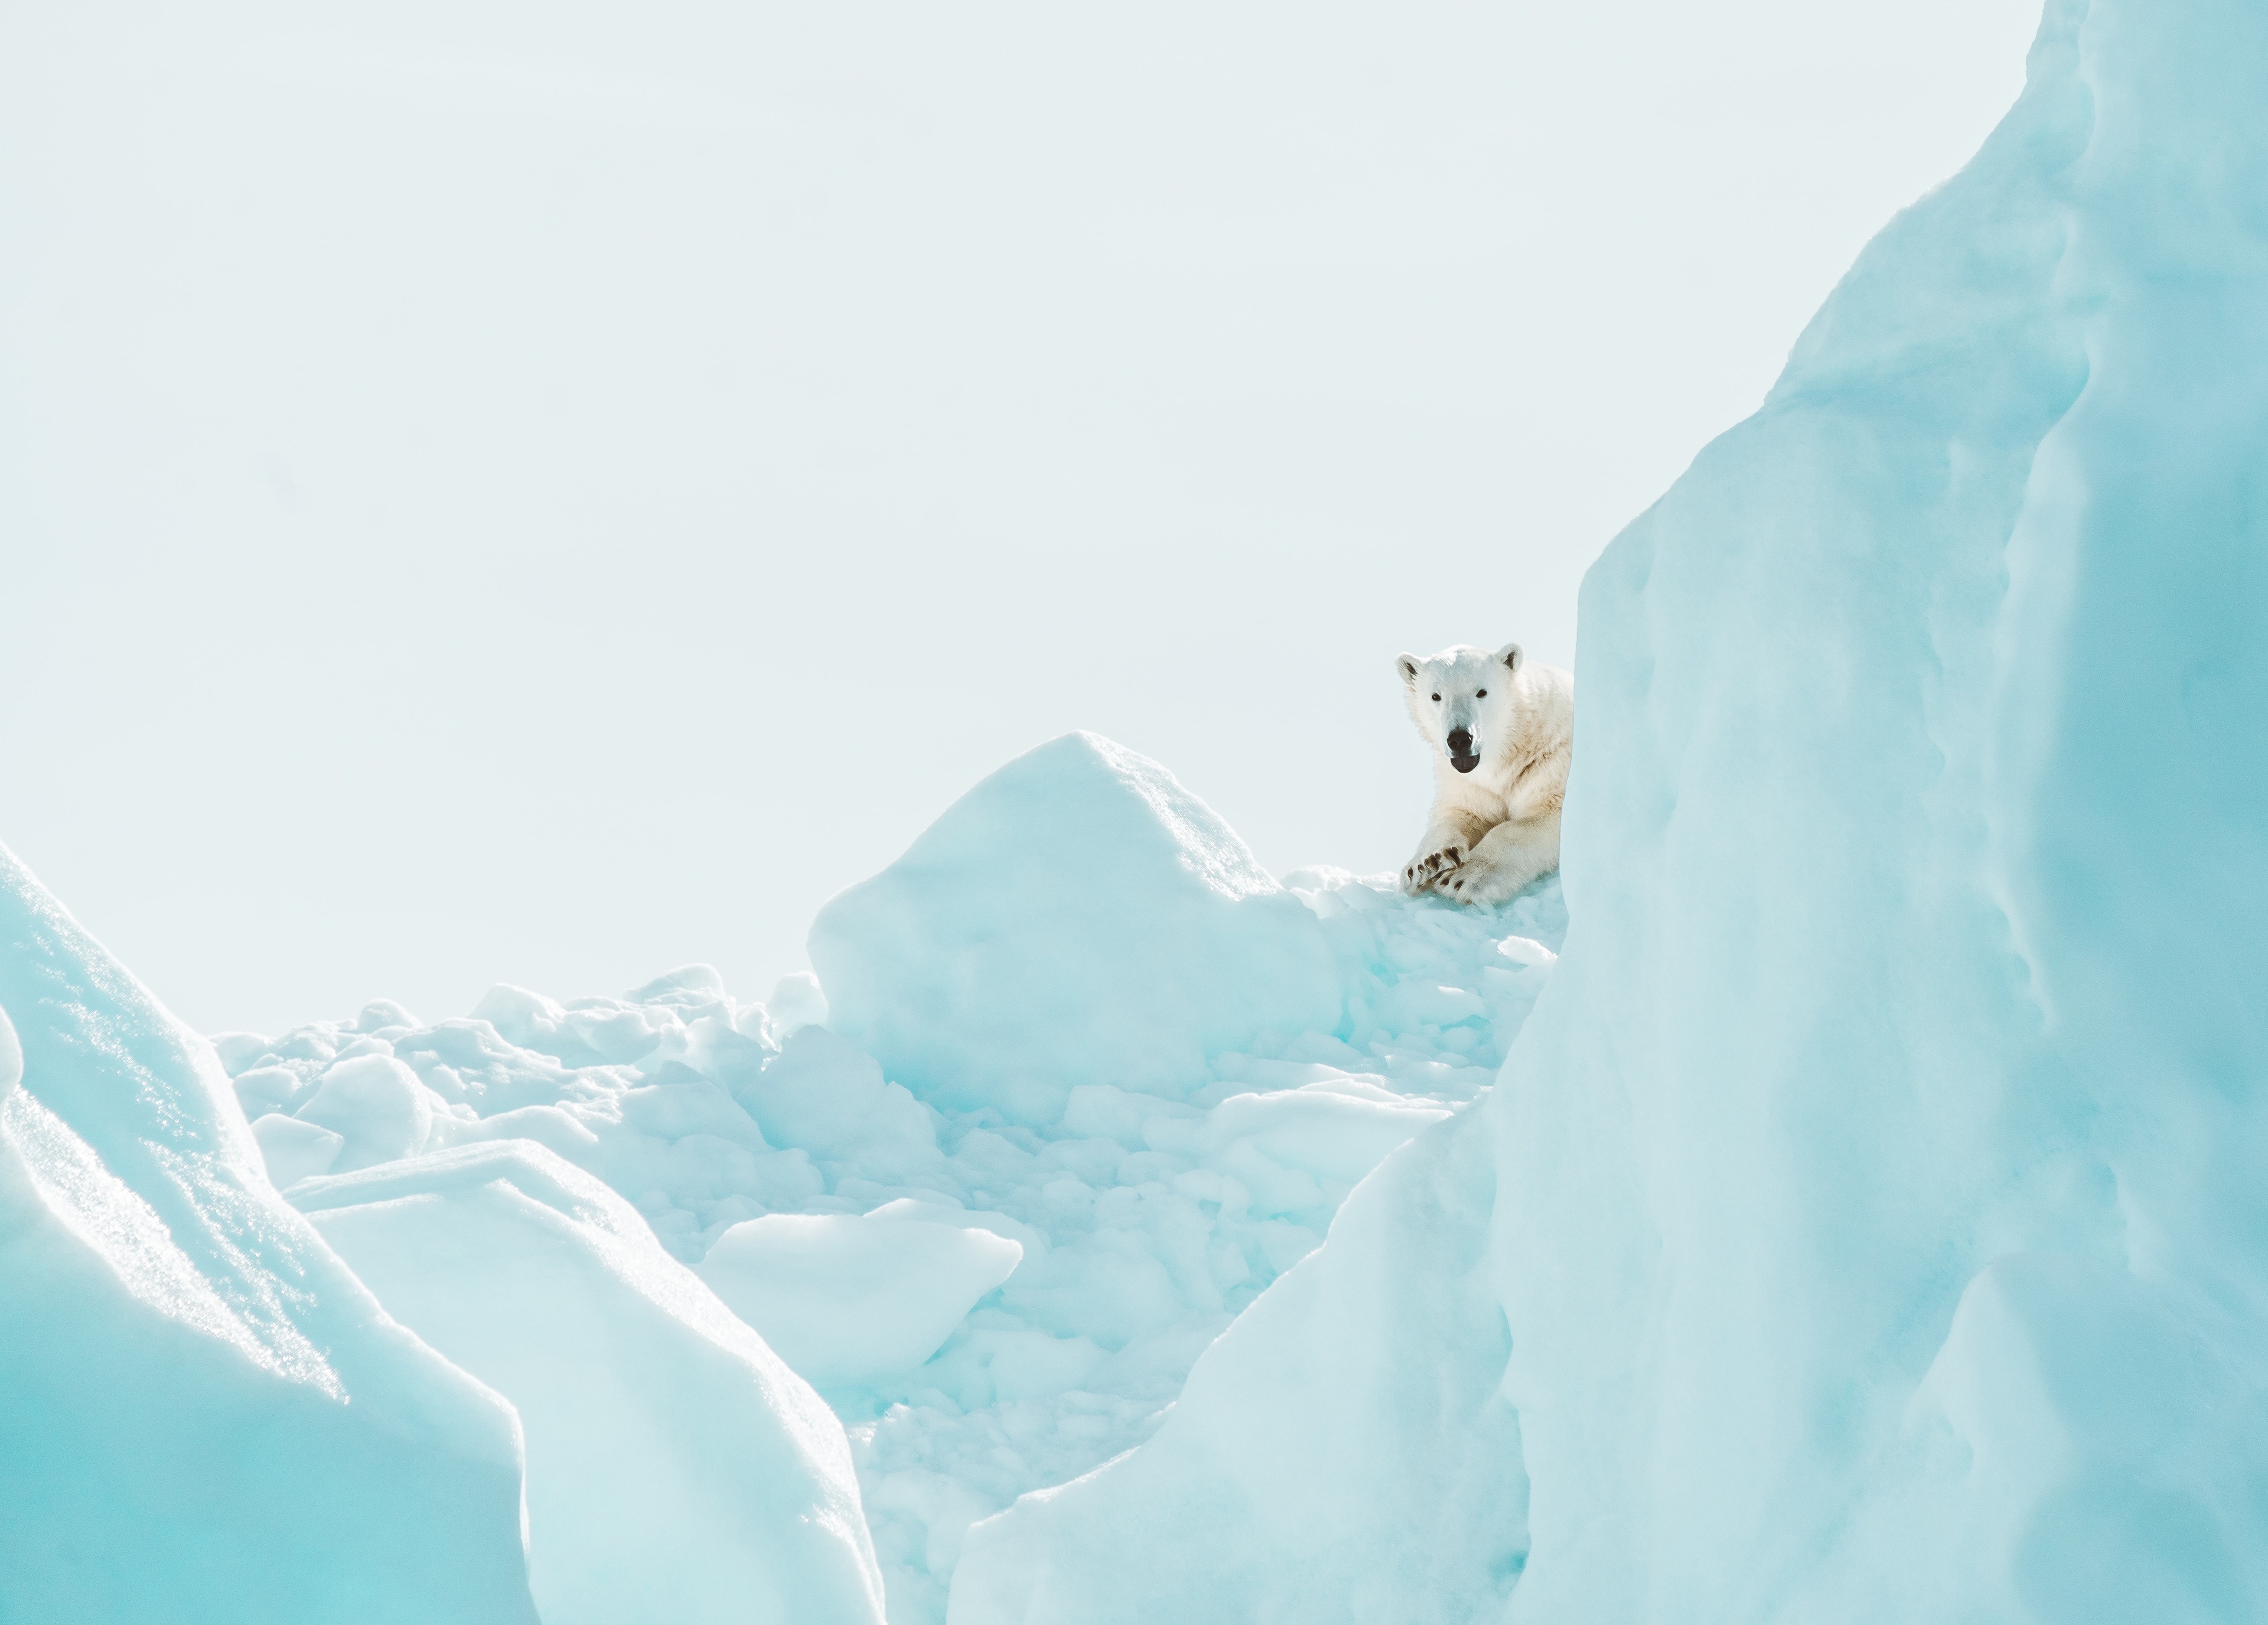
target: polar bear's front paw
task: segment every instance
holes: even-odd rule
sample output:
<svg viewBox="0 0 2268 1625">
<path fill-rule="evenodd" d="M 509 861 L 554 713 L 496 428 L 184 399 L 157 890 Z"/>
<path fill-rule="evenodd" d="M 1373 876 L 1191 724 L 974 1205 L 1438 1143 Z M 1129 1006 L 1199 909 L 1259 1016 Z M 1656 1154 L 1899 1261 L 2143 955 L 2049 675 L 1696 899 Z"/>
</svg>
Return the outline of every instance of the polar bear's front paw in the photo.
<svg viewBox="0 0 2268 1625">
<path fill-rule="evenodd" d="M 1402 871 L 1401 881 L 1403 890 L 1410 895 L 1415 896 L 1440 886 L 1444 880 L 1454 874 L 1466 859 L 1467 852 L 1462 844 L 1453 844 L 1415 857 Z"/>
<path fill-rule="evenodd" d="M 1490 900 L 1480 895 L 1486 886 L 1489 876 L 1469 867 L 1455 874 L 1446 877 L 1439 888 L 1442 895 L 1458 903 L 1471 904 Z"/>
<path fill-rule="evenodd" d="M 1492 905 L 1508 901 L 1522 889 L 1528 878 L 1520 869 L 1484 860 L 1468 863 L 1444 881 L 1438 888 L 1442 895 L 1458 903 L 1471 905 Z"/>
</svg>

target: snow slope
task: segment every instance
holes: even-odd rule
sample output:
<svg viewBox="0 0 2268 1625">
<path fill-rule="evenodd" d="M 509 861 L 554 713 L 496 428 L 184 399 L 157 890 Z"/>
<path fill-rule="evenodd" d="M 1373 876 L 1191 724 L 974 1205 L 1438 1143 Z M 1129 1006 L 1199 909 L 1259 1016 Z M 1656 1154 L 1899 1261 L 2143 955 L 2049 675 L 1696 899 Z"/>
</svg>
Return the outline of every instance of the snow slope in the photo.
<svg viewBox="0 0 2268 1625">
<path fill-rule="evenodd" d="M 895 1621 L 939 1620 L 965 1529 L 1027 1491 L 1063 1483 L 1142 1441 L 1175 1398 L 1196 1355 L 1285 1269 L 1317 1247 L 1344 1199 L 1381 1158 L 1480 1095 L 1550 972 L 1565 920 L 1552 883 L 1498 910 L 1461 910 L 1332 870 L 1269 878 L 1231 831 L 1158 765 L 1091 735 L 1044 744 L 976 787 L 902 860 L 831 906 L 814 932 L 826 989 L 792 978 L 763 1005 L 735 1001 L 703 966 L 675 972 L 625 998 L 556 1002 L 520 989 L 495 989 L 473 1017 L 424 1025 L 389 1003 L 275 1038 L 224 1034 L 217 1043 L 279 1179 L 410 1326 L 517 1401 L 525 1380 L 487 1361 L 442 1318 L 492 1315 L 475 1279 L 561 1224 L 534 1193 L 483 1197 L 521 1215 L 495 1237 L 499 1262 L 458 1259 L 465 1287 L 441 1289 L 391 1241 L 362 1242 L 329 1208 L 342 1191 L 422 1192 L 474 1153 L 535 1141 L 634 1203 L 659 1238 L 828 1398 L 846 1424 Z M 540 1600 L 547 1592 L 547 1422 L 526 1403 L 533 1561 Z M 400 1246 L 436 1247 L 454 1226 L 437 1215 Z M 667 1386 L 681 1355 L 654 1352 L 649 1382 Z M 618 1397 L 637 1385 L 628 1365 L 603 1378 Z M 369 1203 L 373 1225 L 400 1227 L 386 1200 Z M 886 1068 L 841 1029 L 894 1057 Z"/>
<path fill-rule="evenodd" d="M 210 1049 L 170 1016 L 0 847 L 0 1296 L 7 1320 L 0 1356 L 0 1616 L 11 1620 L 306 1624 L 533 1621 L 520 1533 L 519 1426 L 509 1406 L 406 1333 L 270 1187 Z"/>
<path fill-rule="evenodd" d="M 291 1200 L 395 1315 L 442 1354 L 510 1399 L 526 1429 L 531 1585 L 546 1625 L 666 1620 L 675 1625 L 802 1625 L 812 1621 L 880 1621 L 881 1591 L 841 1427 L 806 1385 L 659 1245 L 635 1210 L 600 1182 L 528 1141 L 472 1145 L 297 1185 Z"/>
<path fill-rule="evenodd" d="M 1488 1140 L 1458 1121 L 1434 1127 L 1391 1157 L 1351 1195 L 1323 1251 L 1285 1275 L 1199 1360 L 1175 1406 L 1151 1441 L 1065 1489 L 1041 1489 L 972 1530 L 952 1594 L 951 1618 L 1054 1620 L 1449 1621 L 1493 1617 L 1511 1594 L 1526 1561 L 1525 1481 L 1516 1414 L 1498 1391 L 1509 1345 L 1503 1312 L 1479 1271 L 1494 1185 Z"/>
<path fill-rule="evenodd" d="M 1227 1334 L 1190 1378 L 1219 1428 L 1167 1426 L 1139 1456 L 977 1527 L 955 1587 L 954 1624 L 1149 1619 L 1578 1621 L 2258 1621 L 2268 1610 L 2268 13 L 2233 3 L 2057 0 L 2033 52 L 2027 92 L 1966 171 L 1890 224 L 1808 328 L 1763 410 L 1713 444 L 1590 572 L 1582 602 L 1582 745 L 1567 810 L 1565 958 L 1485 1104 L 1444 1130 L 1435 1164 L 1471 1170 L 1440 1229 L 1359 1195 L 1325 1246 Z M 1462 1578 L 1371 1594 L 1300 1589 L 1309 1563 L 1386 1576 L 1409 1550 L 1399 1525 L 1349 1519 L 1331 1548 L 1264 1508 L 1367 1505 L 1384 1462 L 1433 1458 L 1448 1483 L 1456 1439 L 1506 1406 L 1518 1422 Z M 1323 1347 L 1367 1335 L 1381 1255 L 1425 1281 L 1425 1303 L 1495 1302 L 1504 1329 L 1411 1352 L 1382 1391 L 1281 1379 Z M 1319 1453 L 1302 1432 L 1373 1425 L 1379 1391 L 1412 1398 L 1389 1444 Z M 1470 1565 L 1508 1542 L 1522 1517 L 1526 1558 L 1506 1603 Z M 1470 1367 L 1508 1345 L 1491 1385 Z"/>
</svg>

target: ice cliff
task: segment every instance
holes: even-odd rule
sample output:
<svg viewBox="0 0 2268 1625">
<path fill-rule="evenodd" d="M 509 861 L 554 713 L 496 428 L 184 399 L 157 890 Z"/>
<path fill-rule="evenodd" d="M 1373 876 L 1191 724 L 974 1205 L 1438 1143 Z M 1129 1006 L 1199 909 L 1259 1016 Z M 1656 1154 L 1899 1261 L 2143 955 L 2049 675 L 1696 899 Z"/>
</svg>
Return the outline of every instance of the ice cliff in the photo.
<svg viewBox="0 0 2268 1625">
<path fill-rule="evenodd" d="M 177 1620 L 1152 1621 L 1672 1625 L 1680 1621 L 2257 1621 L 2268 1603 L 2268 12 L 2196 0 L 2051 5 L 2021 100 L 1966 171 L 1890 223 L 1805 332 L 1771 396 L 1610 546 L 1586 582 L 1565 879 L 1497 910 L 1461 910 L 1330 869 L 1274 877 L 1162 767 L 1086 735 L 1008 764 L 814 924 L 810 977 L 747 1002 L 694 966 L 615 999 L 494 989 L 469 1016 L 427 1023 L 388 1002 L 279 1035 L 188 1035 L 11 861 L 0 897 L 0 1617 Z"/>
<path fill-rule="evenodd" d="M 1204 1356 L 1180 1413 L 1143 1452 L 977 1528 L 956 1584 L 954 1625 L 1042 1620 L 2010 1621 L 2259 1620 L 2268 1607 L 2268 13 L 2242 4 L 2055 5 L 2020 103 L 1964 173 L 1891 223 L 1809 326 L 1763 410 L 1715 443 L 1589 573 L 1581 606 L 1580 751 L 1568 810 L 1564 959 L 1485 1103 L 1381 1169 L 1314 1259 Z M 1407 1570 L 1414 1526 L 1477 1526 L 1449 1562 L 1381 1592 L 1363 1580 Z M 1396 1271 L 1425 1275 L 1399 1344 L 1372 1321 Z M 1389 1446 L 1333 1447 L 1401 1406 Z M 1447 1199 L 1387 1195 L 1469 1168 Z M 1493 1437 L 1492 1474 L 1470 1468 L 1474 1437 Z M 1324 1348 L 1347 1351 L 1333 1381 L 1312 1374 Z"/>
</svg>

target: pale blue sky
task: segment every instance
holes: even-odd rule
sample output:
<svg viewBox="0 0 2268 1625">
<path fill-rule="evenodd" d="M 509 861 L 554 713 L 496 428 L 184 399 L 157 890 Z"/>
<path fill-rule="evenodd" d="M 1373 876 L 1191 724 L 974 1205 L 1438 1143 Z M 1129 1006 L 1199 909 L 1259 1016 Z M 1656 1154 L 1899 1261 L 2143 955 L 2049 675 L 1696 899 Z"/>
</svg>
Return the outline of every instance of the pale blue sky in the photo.
<svg viewBox="0 0 2268 1625">
<path fill-rule="evenodd" d="M 793 968 L 816 905 L 887 861 L 977 777 L 1045 737 L 1085 726 L 1159 758 L 1241 830 L 1267 866 L 1392 867 L 1416 835 L 1426 778 L 1388 666 L 1395 651 L 1521 639 L 1538 658 L 1572 660 L 1576 583 L 1605 541 L 1763 395 L 1803 321 L 1887 215 L 1956 168 L 2015 94 L 2036 6 L 1994 0 L 1837 8 L 1784 0 L 1719 4 L 1039 6 L 214 3 L 193 18 L 151 5 L 0 8 L 0 835 L 164 998 L 199 1026 L 275 1029 L 391 996 L 436 1019 L 504 979 L 573 997 L 707 959 L 747 997 Z"/>
</svg>

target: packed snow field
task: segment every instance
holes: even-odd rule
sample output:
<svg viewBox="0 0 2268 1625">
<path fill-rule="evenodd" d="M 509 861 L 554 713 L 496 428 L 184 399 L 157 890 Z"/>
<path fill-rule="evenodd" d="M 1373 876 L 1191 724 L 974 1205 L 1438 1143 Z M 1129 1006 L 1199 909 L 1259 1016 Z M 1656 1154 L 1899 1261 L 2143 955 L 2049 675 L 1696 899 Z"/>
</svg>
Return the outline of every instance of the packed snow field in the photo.
<svg viewBox="0 0 2268 1625">
<path fill-rule="evenodd" d="M 388 1225 L 349 1215 L 423 1187 L 420 1165 L 477 1178 L 522 1177 L 468 1149 L 532 1141 L 601 1180 L 836 1409 L 847 1425 L 895 1621 L 937 1620 L 967 1526 L 1030 1490 L 1066 1481 L 1139 1442 L 1177 1394 L 1195 1357 L 1269 1283 L 1319 1245 L 1345 1193 L 1390 1151 L 1482 1093 L 1553 964 L 1565 916 L 1550 882 L 1497 909 L 1466 910 L 1332 869 L 1270 879 L 1218 819 L 1157 766 L 1103 740 L 1075 735 L 1010 764 L 948 812 L 902 862 L 829 908 L 815 950 L 830 976 L 788 978 L 766 1003 L 736 1001 L 707 966 L 679 970 L 624 996 L 566 1001 L 499 986 L 469 1016 L 427 1025 L 390 1002 L 273 1037 L 229 1032 L 215 1040 L 273 1180 L 368 1280 L 411 1267 L 386 1257 Z M 892 1071 L 827 1024 L 830 995 L 863 1034 L 887 1017 Z M 556 1337 L 563 1309 L 530 1304 L 530 1335 Z M 531 1422 L 531 1504 L 568 1490 L 537 1483 Z M 530 1533 L 540 1567 L 551 1532 L 538 1515 Z M 681 1379 L 659 1365 L 639 1380 L 665 1390 Z M 1063 928 L 1069 910 L 1096 928 Z"/>
<path fill-rule="evenodd" d="M 2020 101 L 1970 166 L 1880 234 L 1801 337 L 1774 393 L 1613 543 L 1587 579 L 1563 881 L 1491 912 L 1412 901 L 1330 870 L 1273 878 L 1163 769 L 1090 735 L 1057 740 L 1007 765 L 813 923 L 815 976 L 743 1005 L 696 968 L 618 998 L 562 1003 L 512 988 L 431 1027 L 390 1004 L 282 1035 L 192 1035 L 4 853 L 0 858 L 0 1616 L 117 1621 L 898 1621 L 1577 1625 L 2216 1622 L 2268 1619 L 2268 12 L 2235 0 L 2054 0 Z"/>
</svg>

